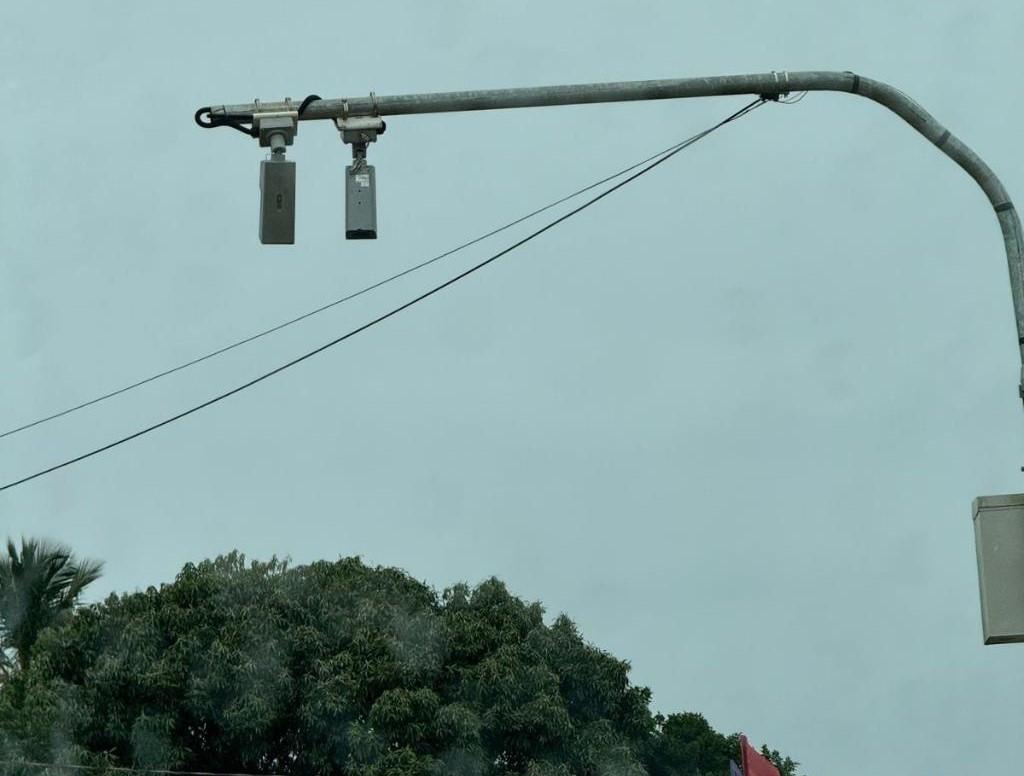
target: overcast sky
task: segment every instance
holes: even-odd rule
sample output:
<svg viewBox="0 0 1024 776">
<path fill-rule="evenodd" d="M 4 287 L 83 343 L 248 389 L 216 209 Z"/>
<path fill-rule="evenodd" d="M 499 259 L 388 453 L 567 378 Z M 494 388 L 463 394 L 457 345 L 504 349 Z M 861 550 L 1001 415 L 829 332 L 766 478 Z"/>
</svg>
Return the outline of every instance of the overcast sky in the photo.
<svg viewBox="0 0 1024 776">
<path fill-rule="evenodd" d="M 650 686 L 659 711 L 699 710 L 723 733 L 740 730 L 799 759 L 810 776 L 1003 772 L 1024 718 L 1024 645 L 982 646 L 970 504 L 974 496 L 1024 490 L 1024 428 L 1007 272 L 997 221 L 980 190 L 961 170 L 885 108 L 847 94 L 812 94 L 795 106 L 766 105 L 569 222 L 424 304 L 237 397 L 112 452 L 0 495 L 0 534 L 50 536 L 108 564 L 90 599 L 171 580 L 184 563 L 238 548 L 255 558 L 286 554 L 297 562 L 359 554 L 369 563 L 398 566 L 436 587 L 498 575 L 518 594 L 576 619 L 588 640 L 632 662 L 634 682 Z M 6 429 L 130 382 L 322 304 L 462 242 L 707 127 L 746 102 L 732 98 L 395 118 L 369 155 L 378 177 L 379 240 L 344 242 L 343 168 L 350 154 L 328 122 L 304 123 L 289 156 L 298 163 L 297 245 L 260 246 L 257 237 L 259 147 L 236 131 L 197 129 L 191 115 L 200 104 L 347 96 L 808 69 L 854 70 L 905 89 L 991 164 L 1012 195 L 1024 196 L 1020 157 L 1023 6 L 1018 2 L 626 2 L 136 3 L 5 3 L 0 10 L 0 360 L 0 426 Z M 333 338 L 512 242 L 521 228 L 222 358 L 40 428 L 0 440 L 0 480 L 7 482 L 168 416 Z"/>
</svg>

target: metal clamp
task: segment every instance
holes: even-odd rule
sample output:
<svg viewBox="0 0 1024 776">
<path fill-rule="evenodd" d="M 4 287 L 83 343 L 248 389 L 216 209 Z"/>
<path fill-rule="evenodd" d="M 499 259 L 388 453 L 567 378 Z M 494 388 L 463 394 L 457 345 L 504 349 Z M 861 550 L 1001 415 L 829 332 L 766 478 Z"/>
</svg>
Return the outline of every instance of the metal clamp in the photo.
<svg viewBox="0 0 1024 776">
<path fill-rule="evenodd" d="M 298 108 L 293 109 L 290 98 L 285 98 L 286 110 L 270 111 L 263 112 L 259 111 L 259 100 L 254 101 L 257 109 L 253 114 L 252 125 L 258 134 L 259 146 L 264 147 L 271 147 L 275 153 L 283 152 L 284 146 L 293 144 L 298 125 Z"/>
<path fill-rule="evenodd" d="M 776 71 L 771 71 L 774 78 L 776 88 L 771 93 L 764 93 L 759 96 L 764 100 L 773 101 L 777 102 L 782 97 L 789 95 L 790 91 L 790 81 L 788 71 L 783 71 L 781 75 L 784 81 L 780 80 L 780 74 Z"/>
<path fill-rule="evenodd" d="M 386 128 L 386 124 L 381 118 L 373 116 L 340 117 L 333 120 L 341 134 L 343 142 L 347 144 L 360 144 L 364 145 L 370 142 L 375 142 L 380 134 L 383 134 Z"/>
</svg>

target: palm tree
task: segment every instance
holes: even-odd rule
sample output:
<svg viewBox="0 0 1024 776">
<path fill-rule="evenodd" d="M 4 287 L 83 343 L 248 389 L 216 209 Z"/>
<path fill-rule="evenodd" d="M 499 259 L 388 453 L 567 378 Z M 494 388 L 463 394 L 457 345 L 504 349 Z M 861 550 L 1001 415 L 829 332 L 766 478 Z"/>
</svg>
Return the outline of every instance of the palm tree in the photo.
<svg viewBox="0 0 1024 776">
<path fill-rule="evenodd" d="M 103 563 L 89 560 L 77 560 L 66 546 L 45 540 L 22 538 L 20 552 L 11 539 L 7 540 L 7 557 L 0 556 L 0 654 L 13 649 L 19 667 L 23 669 L 28 666 L 32 647 L 45 627 L 56 624 L 69 616 L 83 590 L 101 575 Z M 9 672 L 13 664 L 5 653 L 0 659 L 0 676 Z"/>
</svg>

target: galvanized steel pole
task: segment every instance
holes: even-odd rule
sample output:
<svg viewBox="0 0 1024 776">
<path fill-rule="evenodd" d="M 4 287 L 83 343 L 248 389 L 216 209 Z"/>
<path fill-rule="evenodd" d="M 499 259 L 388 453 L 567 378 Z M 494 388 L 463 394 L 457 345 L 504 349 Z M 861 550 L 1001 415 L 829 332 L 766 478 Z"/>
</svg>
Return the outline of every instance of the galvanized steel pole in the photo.
<svg viewBox="0 0 1024 776">
<path fill-rule="evenodd" d="M 983 160 L 911 98 L 890 85 L 849 72 L 825 71 L 807 71 L 676 79 L 389 96 L 375 96 L 319 100 L 309 104 L 299 119 L 304 121 L 369 116 L 381 116 L 667 99 L 735 95 L 760 95 L 774 97 L 791 92 L 814 91 L 833 91 L 857 94 L 877 102 L 897 114 L 967 172 L 983 190 L 994 210 L 1002 232 L 1008 263 L 1018 338 L 1018 348 L 1022 364 L 1020 395 L 1024 400 L 1024 246 L 1020 220 L 1010 197 L 997 177 Z M 251 120 L 254 113 L 294 110 L 294 102 L 257 103 L 215 106 L 210 111 L 211 118 Z"/>
</svg>

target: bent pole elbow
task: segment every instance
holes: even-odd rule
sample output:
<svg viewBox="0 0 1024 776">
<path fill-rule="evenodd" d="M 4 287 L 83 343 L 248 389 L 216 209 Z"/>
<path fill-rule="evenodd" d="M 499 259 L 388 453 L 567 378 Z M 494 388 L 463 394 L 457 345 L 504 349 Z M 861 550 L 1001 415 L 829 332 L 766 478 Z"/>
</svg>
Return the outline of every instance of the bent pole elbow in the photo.
<svg viewBox="0 0 1024 776">
<path fill-rule="evenodd" d="M 947 129 L 915 101 L 899 90 L 887 84 L 850 73 L 843 73 L 850 92 L 870 99 L 893 111 L 969 174 L 984 192 L 994 211 L 1001 229 L 1008 266 L 1017 337 L 1017 344 L 1022 366 L 1018 394 L 1024 401 L 1024 245 L 1020 217 L 1007 191 L 991 168 L 969 147 Z"/>
</svg>

